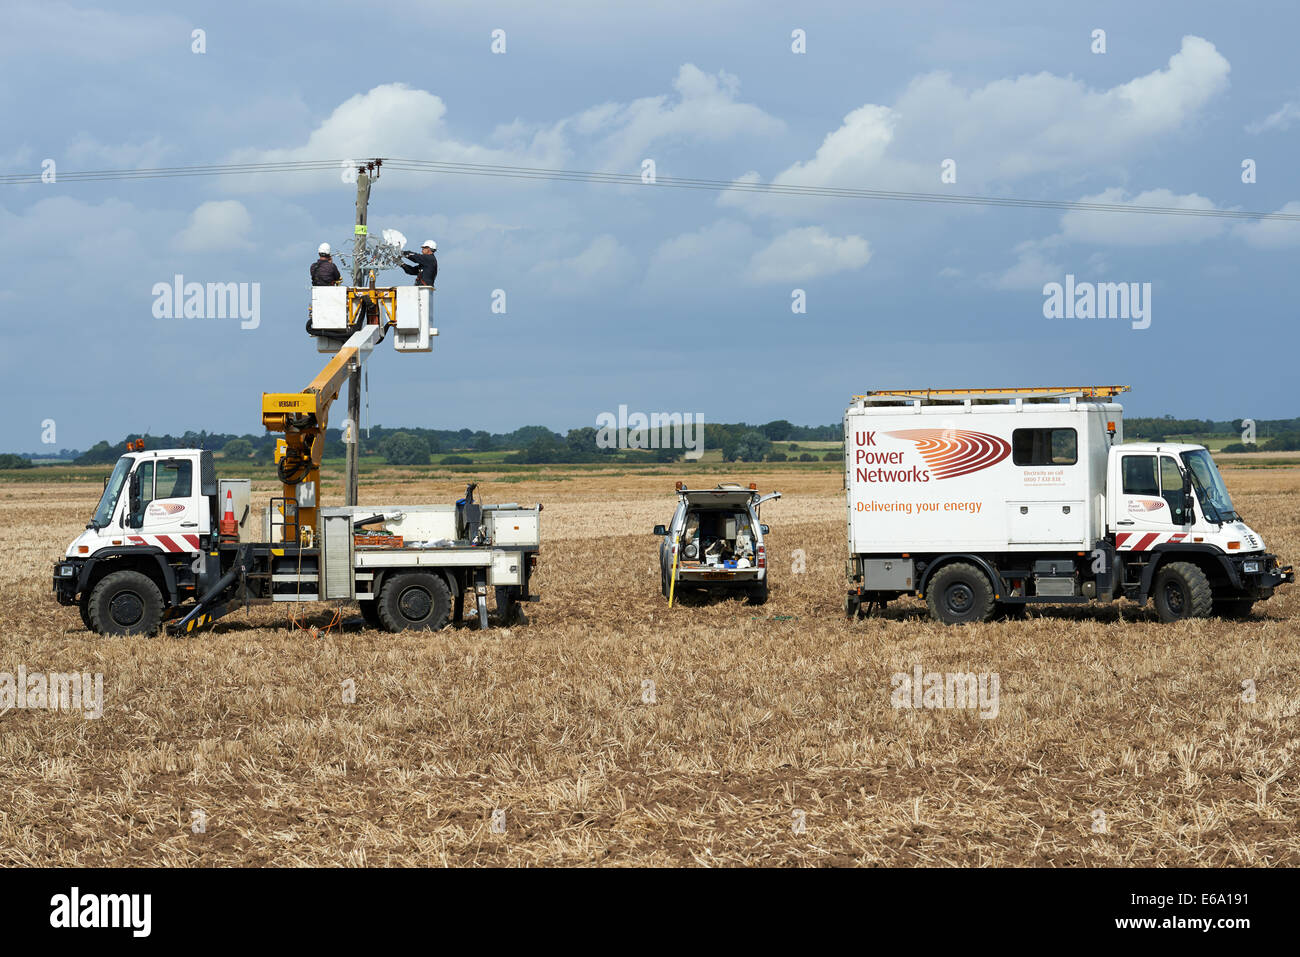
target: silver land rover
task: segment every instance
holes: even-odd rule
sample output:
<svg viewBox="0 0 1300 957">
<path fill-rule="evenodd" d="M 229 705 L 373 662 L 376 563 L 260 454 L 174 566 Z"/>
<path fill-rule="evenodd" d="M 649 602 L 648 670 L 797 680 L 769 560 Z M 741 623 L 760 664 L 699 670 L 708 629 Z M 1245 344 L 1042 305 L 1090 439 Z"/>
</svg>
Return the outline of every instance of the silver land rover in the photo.
<svg viewBox="0 0 1300 957">
<path fill-rule="evenodd" d="M 711 489 L 689 489 L 677 481 L 678 504 L 669 525 L 655 525 L 654 533 L 663 539 L 660 546 L 661 588 L 665 599 L 690 591 L 744 593 L 753 604 L 761 604 L 767 600 L 769 588 L 765 535 L 770 529 L 760 521 L 760 506 L 765 502 L 782 497 L 779 491 L 760 496 L 755 485 L 721 484 Z"/>
</svg>

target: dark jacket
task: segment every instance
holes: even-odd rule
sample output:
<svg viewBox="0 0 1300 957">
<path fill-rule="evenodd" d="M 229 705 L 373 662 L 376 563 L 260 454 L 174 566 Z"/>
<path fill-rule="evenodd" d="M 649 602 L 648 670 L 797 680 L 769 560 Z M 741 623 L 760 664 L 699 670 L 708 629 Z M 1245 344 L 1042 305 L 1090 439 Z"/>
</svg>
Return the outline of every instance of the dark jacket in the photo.
<svg viewBox="0 0 1300 957">
<path fill-rule="evenodd" d="M 419 272 L 415 284 L 433 286 L 436 280 L 438 268 L 436 254 L 427 254 L 404 251 L 402 256 L 410 259 L 418 265 Z"/>
<path fill-rule="evenodd" d="M 330 259 L 319 259 L 311 264 L 310 273 L 313 286 L 328 286 L 336 284 L 341 278 L 339 270 Z"/>
</svg>

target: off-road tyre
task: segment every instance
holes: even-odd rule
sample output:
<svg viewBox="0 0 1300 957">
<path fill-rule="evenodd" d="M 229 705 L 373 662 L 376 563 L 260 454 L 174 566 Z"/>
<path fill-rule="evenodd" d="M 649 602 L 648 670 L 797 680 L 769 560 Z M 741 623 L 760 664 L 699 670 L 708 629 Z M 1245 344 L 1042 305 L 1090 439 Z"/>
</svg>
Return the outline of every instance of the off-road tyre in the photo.
<svg viewBox="0 0 1300 957">
<path fill-rule="evenodd" d="M 451 591 L 442 575 L 424 572 L 409 572 L 386 578 L 379 595 L 377 613 L 383 628 L 391 632 L 410 630 L 438 631 L 448 623 L 451 606 Z"/>
</svg>

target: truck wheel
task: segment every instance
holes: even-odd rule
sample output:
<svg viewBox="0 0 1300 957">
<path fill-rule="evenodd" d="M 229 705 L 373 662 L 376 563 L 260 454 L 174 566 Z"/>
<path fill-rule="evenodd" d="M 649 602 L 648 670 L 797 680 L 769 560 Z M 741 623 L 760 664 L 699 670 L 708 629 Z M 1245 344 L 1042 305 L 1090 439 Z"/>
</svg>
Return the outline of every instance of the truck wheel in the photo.
<svg viewBox="0 0 1300 957">
<path fill-rule="evenodd" d="M 1156 611 L 1162 621 L 1169 622 L 1209 616 L 1213 608 L 1211 587 L 1205 574 L 1198 566 L 1185 562 L 1171 562 L 1161 568 L 1156 575 L 1153 589 Z"/>
<path fill-rule="evenodd" d="M 1249 617 L 1254 604 L 1254 599 L 1223 599 L 1212 602 L 1212 614 L 1217 617 L 1236 620 L 1244 619 Z"/>
<path fill-rule="evenodd" d="M 986 575 L 978 568 L 966 563 L 956 563 L 940 568 L 928 584 L 926 598 L 928 609 L 933 618 L 945 624 L 962 624 L 987 621 L 992 614 L 994 606 L 993 589 Z"/>
<path fill-rule="evenodd" d="M 93 589 L 88 605 L 91 628 L 98 634 L 116 636 L 139 634 L 152 635 L 158 633 L 163 613 L 163 600 L 159 588 L 148 576 L 136 571 L 123 570 L 105 576 Z"/>
<path fill-rule="evenodd" d="M 446 582 L 440 575 L 429 573 L 404 573 L 388 579 L 383 586 L 379 597 L 377 613 L 383 627 L 390 632 L 409 630 L 438 630 L 445 626 L 450 614 L 451 594 Z"/>
<path fill-rule="evenodd" d="M 765 580 L 761 585 L 755 586 L 747 591 L 747 597 L 748 603 L 752 605 L 762 605 L 767 602 L 769 595 L 769 587 Z"/>
<path fill-rule="evenodd" d="M 379 598 L 374 599 L 359 601 L 360 613 L 367 627 L 378 630 L 383 628 L 378 612 Z"/>
<path fill-rule="evenodd" d="M 89 605 L 91 594 L 89 589 L 83 592 L 78 602 L 78 606 L 82 622 L 85 628 L 90 631 L 94 631 L 94 627 L 90 615 Z"/>
</svg>

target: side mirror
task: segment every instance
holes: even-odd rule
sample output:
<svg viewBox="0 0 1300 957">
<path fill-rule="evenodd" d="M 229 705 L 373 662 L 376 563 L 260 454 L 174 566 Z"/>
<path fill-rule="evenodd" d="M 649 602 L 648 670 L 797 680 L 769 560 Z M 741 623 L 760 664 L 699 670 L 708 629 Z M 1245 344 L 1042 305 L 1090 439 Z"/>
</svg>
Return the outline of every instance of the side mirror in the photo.
<svg viewBox="0 0 1300 957">
<path fill-rule="evenodd" d="M 665 526 L 661 524 L 654 526 L 653 534 L 657 536 L 667 536 L 667 530 Z"/>
<path fill-rule="evenodd" d="M 760 528 L 762 535 L 767 535 L 770 531 L 770 527 L 766 524 L 760 524 Z"/>
</svg>

